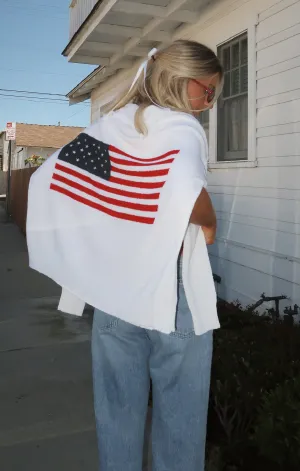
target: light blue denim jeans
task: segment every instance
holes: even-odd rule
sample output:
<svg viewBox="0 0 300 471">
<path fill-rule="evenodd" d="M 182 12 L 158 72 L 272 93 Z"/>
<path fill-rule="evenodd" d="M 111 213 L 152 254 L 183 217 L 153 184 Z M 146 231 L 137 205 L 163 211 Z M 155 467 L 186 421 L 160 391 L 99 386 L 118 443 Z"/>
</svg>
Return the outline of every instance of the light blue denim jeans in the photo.
<svg viewBox="0 0 300 471">
<path fill-rule="evenodd" d="M 97 310 L 95 312 L 92 339 L 94 393 L 95 411 L 100 464 L 98 468 L 102 471 L 142 471 L 143 452 L 145 425 L 148 406 L 149 385 L 151 377 L 153 392 L 152 434 L 152 471 L 204 471 L 206 431 L 212 352 L 212 331 L 198 337 L 194 334 L 191 314 L 186 301 L 183 285 L 179 282 L 179 297 L 176 320 L 176 331 L 169 335 L 137 327 Z"/>
</svg>

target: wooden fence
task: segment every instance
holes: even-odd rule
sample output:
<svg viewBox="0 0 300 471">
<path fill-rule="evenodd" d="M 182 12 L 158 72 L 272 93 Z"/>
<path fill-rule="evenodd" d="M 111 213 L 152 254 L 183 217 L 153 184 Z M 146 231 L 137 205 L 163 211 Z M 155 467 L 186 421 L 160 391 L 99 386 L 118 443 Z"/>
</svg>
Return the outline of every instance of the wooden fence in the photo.
<svg viewBox="0 0 300 471">
<path fill-rule="evenodd" d="M 28 193 L 29 183 L 31 175 L 35 172 L 37 168 L 25 168 L 27 169 L 15 170 L 12 171 L 11 180 L 10 206 L 10 210 L 13 220 L 25 235 L 26 229 L 26 219 L 27 211 Z"/>
</svg>

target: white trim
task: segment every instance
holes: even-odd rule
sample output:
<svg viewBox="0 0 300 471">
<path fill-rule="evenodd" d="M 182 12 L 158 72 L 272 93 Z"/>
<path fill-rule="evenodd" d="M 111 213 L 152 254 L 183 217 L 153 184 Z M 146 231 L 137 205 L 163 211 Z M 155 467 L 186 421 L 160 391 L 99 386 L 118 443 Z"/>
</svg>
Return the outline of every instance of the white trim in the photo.
<svg viewBox="0 0 300 471">
<path fill-rule="evenodd" d="M 256 160 L 244 160 L 242 161 L 230 161 L 208 162 L 208 168 L 211 169 L 221 169 L 240 168 L 254 168 L 258 166 L 258 161 Z"/>
<path fill-rule="evenodd" d="M 142 33 L 142 28 L 116 25 L 108 24 L 104 24 L 100 23 L 97 27 L 96 32 L 103 33 L 112 35 L 121 36 L 125 38 L 140 37 Z M 153 31 L 152 33 L 148 33 L 147 38 L 152 39 L 158 41 L 171 41 L 172 37 L 170 33 L 160 30 L 158 31 Z"/>
<path fill-rule="evenodd" d="M 122 58 L 124 54 L 130 54 L 131 50 L 137 46 L 142 38 L 147 38 L 149 33 L 153 34 L 153 31 L 157 28 L 174 13 L 178 10 L 189 1 L 187 0 L 172 0 L 166 8 L 165 17 L 161 18 L 162 17 L 156 18 L 152 18 L 146 26 L 142 29 L 142 33 L 140 38 L 132 38 L 127 41 L 124 45 L 124 52 L 121 54 L 115 54 L 111 57 L 109 65 L 118 68 L 118 61 Z M 115 4 L 117 0 L 115 0 Z"/>
<path fill-rule="evenodd" d="M 97 56 L 80 55 L 76 55 L 76 57 L 73 56 L 73 57 L 69 59 L 69 62 L 74 63 L 78 63 L 94 65 L 98 64 L 100 66 L 105 66 L 109 64 L 109 58 L 106 58 Z"/>
<path fill-rule="evenodd" d="M 112 11 L 122 13 L 136 15 L 144 15 L 152 17 L 162 18 L 166 18 L 167 11 L 165 7 L 158 6 L 145 3 L 138 3 L 130 1 L 124 0 L 119 0 L 112 9 Z"/>
<path fill-rule="evenodd" d="M 226 18 L 233 12 L 241 7 L 245 4 L 252 1 L 250 0 L 225 0 L 221 2 L 213 2 L 205 6 L 204 10 L 200 14 L 199 20 L 194 26 L 188 25 L 184 25 L 176 29 L 176 30 L 173 36 L 173 40 L 184 38 L 188 39 L 196 36 L 199 30 L 203 31 L 212 25 L 217 21 L 221 19 Z M 242 23 L 245 18 L 239 17 L 239 24 Z"/>
<path fill-rule="evenodd" d="M 257 65 L 256 54 L 256 29 L 258 22 L 258 16 L 256 16 L 255 21 L 248 28 L 247 35 L 248 33 L 248 162 L 256 161 L 256 134 L 257 118 L 256 95 L 257 86 L 256 69 Z"/>
<path fill-rule="evenodd" d="M 254 14 L 245 19 L 244 23 L 241 21 L 239 26 L 236 27 L 237 31 L 234 35 L 230 34 L 232 30 L 232 24 L 228 19 L 224 20 L 224 27 L 217 29 L 216 40 L 214 46 L 216 52 L 218 47 L 235 38 L 247 32 L 248 42 L 248 158 L 244 161 L 217 161 L 217 105 L 210 111 L 209 130 L 210 141 L 209 144 L 209 168 L 252 168 L 257 166 L 256 155 L 256 27 L 258 23 L 258 16 Z"/>
<path fill-rule="evenodd" d="M 66 54 L 69 62 L 77 52 L 80 47 L 87 41 L 91 33 L 93 33 L 101 21 L 107 14 L 117 2 L 119 0 L 103 0 L 103 1 L 96 13 L 93 16 L 85 27 L 81 35 L 76 38 L 72 43 L 72 45 L 67 46 Z"/>
<path fill-rule="evenodd" d="M 168 7 L 158 6 L 151 4 L 143 3 L 139 3 L 126 0 L 120 0 L 112 9 L 112 11 L 128 14 L 138 15 L 147 15 L 156 18 L 170 19 L 172 21 L 178 21 L 182 23 L 187 23 L 194 24 L 199 21 L 199 14 L 197 11 L 185 10 L 175 11 L 169 15 L 168 11 Z"/>
</svg>

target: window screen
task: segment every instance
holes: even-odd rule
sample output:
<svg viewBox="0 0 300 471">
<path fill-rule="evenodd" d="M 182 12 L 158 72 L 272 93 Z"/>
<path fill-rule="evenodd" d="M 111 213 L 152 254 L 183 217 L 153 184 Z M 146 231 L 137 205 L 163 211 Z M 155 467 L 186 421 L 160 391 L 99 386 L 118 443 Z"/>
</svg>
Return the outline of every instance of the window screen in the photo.
<svg viewBox="0 0 300 471">
<path fill-rule="evenodd" d="M 222 94 L 218 101 L 217 153 L 218 161 L 223 161 L 246 160 L 248 157 L 248 46 L 247 35 L 243 34 L 218 48 L 218 55 L 224 68 L 224 86 Z"/>
</svg>

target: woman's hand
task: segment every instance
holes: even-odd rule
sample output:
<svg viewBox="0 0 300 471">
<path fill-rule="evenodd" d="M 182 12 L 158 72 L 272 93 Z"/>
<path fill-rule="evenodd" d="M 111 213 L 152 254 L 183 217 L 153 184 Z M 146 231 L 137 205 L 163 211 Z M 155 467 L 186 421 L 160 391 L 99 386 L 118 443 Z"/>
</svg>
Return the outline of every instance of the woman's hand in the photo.
<svg viewBox="0 0 300 471">
<path fill-rule="evenodd" d="M 217 226 L 215 225 L 211 227 L 201 226 L 204 234 L 205 240 L 207 245 L 211 245 L 214 244 L 216 236 L 216 234 Z"/>
</svg>

